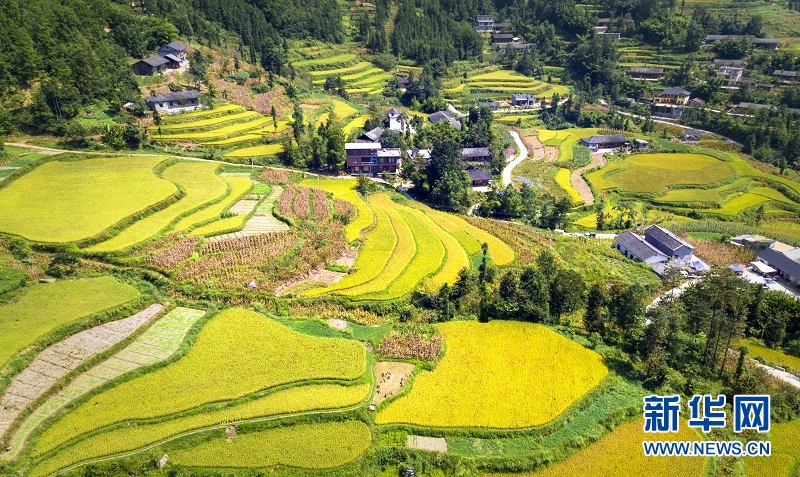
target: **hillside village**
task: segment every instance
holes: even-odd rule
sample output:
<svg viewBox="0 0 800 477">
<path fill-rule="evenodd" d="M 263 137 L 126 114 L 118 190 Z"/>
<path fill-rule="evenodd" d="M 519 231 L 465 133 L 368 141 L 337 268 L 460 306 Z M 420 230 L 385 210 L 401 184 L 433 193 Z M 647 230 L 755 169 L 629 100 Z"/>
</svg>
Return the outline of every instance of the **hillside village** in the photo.
<svg viewBox="0 0 800 477">
<path fill-rule="evenodd" d="M 796 475 L 800 462 L 800 94 L 800 4 L 794 0 L 651 2 L 376 0 L 52 1 L 0 4 L 0 352 L 0 476 L 398 476 L 541 477 L 566 475 L 748 477 Z M 693 443 L 694 455 L 651 456 L 647 450 L 660 443 Z"/>
</svg>

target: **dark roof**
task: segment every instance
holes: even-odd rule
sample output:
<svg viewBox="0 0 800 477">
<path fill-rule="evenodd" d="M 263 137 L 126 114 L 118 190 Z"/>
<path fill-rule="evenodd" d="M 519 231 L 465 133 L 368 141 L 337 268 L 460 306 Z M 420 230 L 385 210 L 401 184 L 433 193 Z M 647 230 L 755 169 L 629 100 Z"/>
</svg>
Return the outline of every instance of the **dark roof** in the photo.
<svg viewBox="0 0 800 477">
<path fill-rule="evenodd" d="M 738 40 L 751 39 L 755 37 L 751 35 L 706 35 L 705 41 L 712 41 L 710 42 L 721 40 Z"/>
<path fill-rule="evenodd" d="M 511 23 L 507 22 L 495 22 L 494 26 L 499 29 L 511 27 Z"/>
<path fill-rule="evenodd" d="M 655 241 L 672 251 L 677 250 L 682 247 L 687 247 L 691 249 L 695 248 L 687 242 L 681 239 L 671 232 L 657 225 L 652 225 L 645 229 L 645 235 L 649 242 Z"/>
<path fill-rule="evenodd" d="M 498 39 L 512 39 L 514 38 L 514 34 L 510 33 L 495 33 L 491 36 L 493 40 Z"/>
<path fill-rule="evenodd" d="M 140 62 L 145 63 L 153 67 L 157 67 L 165 64 L 168 63 L 168 60 L 160 56 L 153 56 L 140 60 Z"/>
<path fill-rule="evenodd" d="M 492 176 L 491 171 L 480 169 L 469 169 L 467 172 L 471 180 L 475 181 L 486 180 L 491 180 Z"/>
<path fill-rule="evenodd" d="M 688 91 L 683 89 L 677 88 L 665 88 L 659 96 L 664 95 L 678 95 L 689 96 L 691 93 Z"/>
<path fill-rule="evenodd" d="M 655 247 L 648 243 L 640 236 L 631 232 L 627 231 L 619 235 L 615 239 L 615 245 L 617 242 L 643 262 L 650 258 L 656 256 L 665 257 L 667 256 L 655 248 Z"/>
<path fill-rule="evenodd" d="M 492 155 L 490 151 L 487 147 L 481 147 L 477 148 L 463 148 L 461 152 L 462 159 L 463 158 L 484 157 Z"/>
<path fill-rule="evenodd" d="M 783 70 L 775 70 L 772 75 L 779 76 L 796 77 L 800 76 L 800 72 L 795 71 Z"/>
<path fill-rule="evenodd" d="M 657 74 L 663 74 L 664 70 L 663 68 L 636 67 L 631 67 L 630 70 L 631 73 Z"/>
<path fill-rule="evenodd" d="M 409 78 L 405 77 L 398 77 L 397 79 L 398 83 L 402 85 L 406 85 L 410 82 Z"/>
<path fill-rule="evenodd" d="M 740 102 L 735 108 L 742 110 L 751 108 L 758 109 L 766 109 L 771 111 L 775 111 L 779 109 L 777 106 L 767 104 L 763 104 L 744 102 Z M 800 109 L 796 108 L 786 108 L 787 112 L 794 114 L 800 113 Z"/>
<path fill-rule="evenodd" d="M 184 51 L 186 50 L 186 46 L 182 44 L 175 42 L 171 42 L 161 48 L 168 48 L 172 49 L 176 51 Z"/>
<path fill-rule="evenodd" d="M 788 257 L 783 253 L 770 247 L 768 247 L 758 252 L 757 257 L 766 262 L 771 266 L 788 275 L 796 280 L 800 280 L 800 263 Z"/>
<path fill-rule="evenodd" d="M 393 107 L 387 111 L 387 115 L 392 114 L 399 115 L 403 112 L 402 111 Z"/>
<path fill-rule="evenodd" d="M 753 44 L 773 44 L 775 45 L 780 44 L 781 40 L 782 39 L 776 38 L 754 38 L 751 40 Z"/>
<path fill-rule="evenodd" d="M 163 57 L 165 58 L 172 61 L 180 63 L 181 62 L 180 58 L 177 57 L 170 53 L 171 54 L 167 54 Z"/>
<path fill-rule="evenodd" d="M 429 116 L 429 120 L 433 123 L 437 123 L 445 121 L 449 122 L 451 126 L 457 129 L 461 129 L 461 122 L 451 116 L 448 112 L 444 111 L 438 111 L 433 113 Z"/>
<path fill-rule="evenodd" d="M 615 135 L 595 136 L 591 136 L 580 140 L 591 145 L 601 145 L 610 144 L 623 143 L 627 141 L 623 134 L 613 134 Z"/>
<path fill-rule="evenodd" d="M 479 102 L 478 105 L 480 107 L 484 107 L 484 106 L 494 110 L 499 108 L 500 104 L 500 103 L 495 101 L 493 102 Z"/>
<path fill-rule="evenodd" d="M 195 90 L 188 90 L 186 91 L 174 92 L 162 94 L 157 94 L 154 96 L 150 96 L 145 98 L 145 102 L 156 102 L 175 101 L 191 99 L 199 99 L 199 91 Z"/>
<path fill-rule="evenodd" d="M 380 138 L 382 135 L 384 131 L 384 129 L 380 127 L 377 127 L 373 129 L 364 133 L 362 136 L 364 136 L 371 140 L 373 142 L 377 142 Z"/>
</svg>

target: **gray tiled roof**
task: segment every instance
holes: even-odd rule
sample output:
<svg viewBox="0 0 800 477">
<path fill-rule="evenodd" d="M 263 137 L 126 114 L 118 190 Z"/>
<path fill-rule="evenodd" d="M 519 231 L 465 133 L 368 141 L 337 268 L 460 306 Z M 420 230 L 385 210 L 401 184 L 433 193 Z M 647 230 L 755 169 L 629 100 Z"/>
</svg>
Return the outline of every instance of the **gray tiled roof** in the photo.
<svg viewBox="0 0 800 477">
<path fill-rule="evenodd" d="M 467 172 L 471 180 L 475 181 L 486 180 L 491 180 L 492 176 L 491 171 L 480 169 L 469 169 Z"/>
<path fill-rule="evenodd" d="M 596 135 L 581 139 L 584 142 L 591 145 L 600 145 L 622 143 L 626 142 L 626 137 L 622 134 L 616 134 L 612 135 Z"/>
<path fill-rule="evenodd" d="M 145 63 L 153 67 L 157 67 L 165 64 L 168 63 L 168 60 L 160 56 L 153 56 L 140 60 L 140 61 Z"/>
<path fill-rule="evenodd" d="M 757 254 L 758 258 L 766 262 L 773 267 L 788 275 L 796 280 L 800 280 L 800 264 L 785 254 L 778 251 L 770 247 L 769 247 L 762 250 Z"/>
<path fill-rule="evenodd" d="M 462 158 L 466 158 L 481 157 L 490 156 L 491 154 L 490 150 L 486 147 L 481 147 L 477 148 L 463 148 L 461 154 Z"/>
<path fill-rule="evenodd" d="M 159 102 L 176 101 L 192 99 L 199 99 L 199 91 L 195 90 L 186 90 L 188 91 L 170 92 L 172 93 L 158 94 L 145 98 L 145 102 Z"/>
<path fill-rule="evenodd" d="M 671 232 L 670 231 L 656 225 L 652 225 L 645 230 L 645 236 L 647 237 L 648 241 L 652 243 L 651 239 L 654 240 L 663 245 L 667 248 L 674 251 L 682 247 L 687 247 L 694 250 L 694 247 Z"/>
<path fill-rule="evenodd" d="M 638 258 L 643 261 L 655 256 L 665 257 L 667 256 L 645 241 L 645 239 L 638 235 L 628 231 L 626 231 L 619 235 L 615 239 L 615 243 L 618 243 Z"/>
</svg>

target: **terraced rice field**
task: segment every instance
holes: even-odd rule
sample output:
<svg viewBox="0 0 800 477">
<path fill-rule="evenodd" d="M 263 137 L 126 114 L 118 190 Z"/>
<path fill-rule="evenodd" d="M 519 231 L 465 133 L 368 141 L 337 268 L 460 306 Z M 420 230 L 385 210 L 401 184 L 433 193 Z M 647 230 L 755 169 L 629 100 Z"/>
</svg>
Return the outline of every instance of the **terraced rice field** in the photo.
<svg viewBox="0 0 800 477">
<path fill-rule="evenodd" d="M 186 194 L 177 202 L 162 210 L 152 214 L 126 228 L 118 235 L 106 241 L 89 248 L 88 251 L 99 252 L 117 251 L 130 247 L 150 238 L 167 228 L 182 216 L 213 201 L 222 197 L 227 191 L 227 183 L 215 173 L 219 164 L 202 162 L 186 162 L 176 164 L 167 168 L 163 173 L 164 178 L 183 188 Z"/>
<path fill-rule="evenodd" d="M 613 174 L 609 174 L 611 170 L 608 165 L 600 171 L 604 179 L 615 184 L 621 190 L 639 193 L 650 193 L 657 192 L 670 185 L 704 185 L 717 183 L 730 178 L 734 176 L 734 171 L 730 165 L 716 158 L 703 154 L 660 154 L 638 154 L 627 157 L 624 161 L 622 167 L 618 167 L 612 170 L 621 169 Z"/>
<path fill-rule="evenodd" d="M 755 358 L 759 357 L 763 358 L 768 362 L 784 367 L 792 368 L 796 370 L 800 370 L 800 358 L 775 350 L 771 349 L 748 340 L 741 340 L 739 344 L 747 346 L 749 350 L 748 357 L 751 358 Z"/>
<path fill-rule="evenodd" d="M 162 118 L 162 124 L 167 125 L 169 124 L 180 123 L 205 119 L 224 114 L 230 114 L 244 110 L 243 106 L 231 103 L 216 106 L 212 109 L 207 109 L 172 115 L 167 115 Z"/>
<path fill-rule="evenodd" d="M 428 427 L 441 427 L 513 429 L 537 426 L 551 421 L 603 380 L 608 371 L 599 355 L 540 325 L 519 322 L 495 321 L 485 324 L 466 321 L 455 321 L 439 325 L 446 351 L 444 357 L 433 371 L 422 371 L 415 378 L 411 390 L 381 410 L 376 417 L 376 424 L 410 424 Z"/>
<path fill-rule="evenodd" d="M 230 443 L 217 439 L 201 444 L 195 448 L 178 451 L 172 456 L 172 460 L 179 465 L 198 467 L 266 468 L 282 465 L 304 469 L 333 469 L 356 459 L 366 451 L 371 442 L 371 431 L 362 421 L 345 421 L 315 424 L 305 424 L 243 434 Z"/>
<path fill-rule="evenodd" d="M 177 351 L 189 329 L 204 315 L 205 311 L 181 307 L 177 307 L 164 316 L 160 318 L 132 343 L 122 350 L 78 376 L 63 389 L 36 409 L 24 421 L 11 439 L 14 455 L 22 450 L 27 439 L 45 420 L 54 415 L 65 406 L 112 380 L 134 369 L 155 364 L 168 358 Z M 61 467 L 57 466 L 53 471 Z"/>
<path fill-rule="evenodd" d="M 225 154 L 224 157 L 251 157 L 272 155 L 276 155 L 283 152 L 283 145 L 276 143 L 272 144 L 268 144 L 249 147 L 239 148 Z"/>
<path fill-rule="evenodd" d="M 66 161 L 51 161 L 18 178 L 0 190 L 0 231 L 21 236 L 32 241 L 62 243 L 86 239 L 97 235 L 126 218 L 170 197 L 178 191 L 174 184 L 155 175 L 153 169 L 167 158 L 163 156 L 123 156 L 119 157 L 93 157 L 86 159 Z"/>
<path fill-rule="evenodd" d="M 531 78 L 509 70 L 498 70 L 492 72 L 484 73 L 468 77 L 466 84 L 471 92 L 480 93 L 498 93 L 498 97 L 506 93 L 529 93 L 533 94 L 538 98 L 545 98 L 550 99 L 553 94 L 563 95 L 569 93 L 569 87 L 558 85 L 554 85 Z"/>
<path fill-rule="evenodd" d="M 224 181 L 227 182 L 230 191 L 228 195 L 221 201 L 191 214 L 182 219 L 172 227 L 177 231 L 183 231 L 189 228 L 219 217 L 225 211 L 235 204 L 240 198 L 252 188 L 253 183 L 250 179 L 241 177 L 223 177 Z"/>
<path fill-rule="evenodd" d="M 280 385 L 308 380 L 328 379 L 357 380 L 366 372 L 366 357 L 364 347 L 356 341 L 320 338 L 299 334 L 257 313 L 242 309 L 228 309 L 218 314 L 205 324 L 188 353 L 179 360 L 165 367 L 126 382 L 97 395 L 57 422 L 40 436 L 34 449 L 34 455 L 40 456 L 81 435 L 113 424 L 131 420 L 155 418 L 190 410 L 202 405 L 236 399 Z M 252 362 L 259 362 L 261 366 L 252 366 Z"/>
<path fill-rule="evenodd" d="M 516 474 L 491 474 L 486 477 L 552 477 L 568 475 L 587 475 L 633 477 L 647 476 L 651 477 L 700 476 L 704 474 L 708 459 L 701 457 L 644 457 L 641 442 L 655 440 L 700 441 L 700 436 L 683 421 L 679 425 L 680 432 L 668 436 L 643 433 L 643 420 L 637 420 L 620 425 L 610 434 L 564 461 L 553 465 L 540 472 Z"/>
<path fill-rule="evenodd" d="M 42 466 L 35 469 L 36 473 L 45 474 L 53 469 L 61 468 L 94 458 L 132 451 L 166 440 L 187 432 L 244 420 L 304 412 L 344 408 L 360 404 L 369 396 L 371 386 L 367 384 L 347 386 L 331 384 L 297 386 L 216 410 L 201 412 L 171 419 L 140 423 L 134 427 L 121 427 L 89 437 L 45 460 Z"/>
<path fill-rule="evenodd" d="M 334 65 L 346 63 L 355 59 L 356 55 L 349 53 L 343 53 L 338 55 L 327 57 L 299 61 L 293 63 L 294 68 L 317 67 L 327 65 Z"/>
<path fill-rule="evenodd" d="M 514 260 L 514 253 L 508 246 L 485 232 L 470 225 L 458 217 L 434 212 L 423 207 L 402 205 L 391 200 L 387 194 L 372 194 L 369 205 L 376 218 L 376 226 L 365 235 L 365 242 L 354 264 L 355 271 L 329 287 L 311 290 L 308 295 L 331 293 L 346 296 L 354 300 L 393 300 L 406 295 L 419 286 L 428 290 L 438 289 L 441 285 L 454 283 L 461 269 L 470 266 L 469 257 L 480 251 L 480 243 L 489 242 L 489 253 L 498 265 L 504 265 Z"/>
<path fill-rule="evenodd" d="M 0 364 L 4 364 L 16 354 L 60 327 L 70 323 L 76 322 L 93 314 L 125 304 L 139 297 L 139 293 L 136 289 L 109 276 L 102 277 L 60 281 L 50 284 L 34 284 L 27 288 L 20 297 L 13 301 L 0 306 L 0 334 L 3 338 L 0 342 Z"/>
<path fill-rule="evenodd" d="M 224 114 L 209 118 L 203 119 L 199 119 L 189 122 L 178 122 L 167 124 L 163 124 L 159 126 L 162 131 L 168 131 L 190 129 L 196 129 L 205 128 L 211 126 L 215 126 L 224 123 L 242 120 L 248 120 L 260 116 L 258 112 L 254 111 L 243 111 L 241 112 L 233 111 L 229 114 Z"/>
<path fill-rule="evenodd" d="M 328 77 L 341 77 L 345 84 L 346 90 L 349 94 L 367 93 L 374 94 L 381 92 L 387 81 L 394 76 L 369 62 L 361 61 L 351 65 L 346 64 L 353 61 L 357 58 L 351 54 L 344 54 L 331 57 L 294 63 L 294 66 L 299 68 L 308 67 L 314 70 L 310 71 L 313 85 L 322 85 Z M 350 115 L 343 116 L 337 113 L 339 119 Z M 331 68 L 322 68 L 329 64 Z"/>
<path fill-rule="evenodd" d="M 573 204 L 576 205 L 584 202 L 583 200 L 578 192 L 574 188 L 571 183 L 570 176 L 572 172 L 568 169 L 564 168 L 560 168 L 555 176 L 555 180 L 558 185 L 567 192 Z"/>
<path fill-rule="evenodd" d="M 792 468 L 796 470 L 798 461 L 800 461 L 800 441 L 796 438 L 800 432 L 800 420 L 796 420 L 786 423 L 772 424 L 768 439 L 772 444 L 772 454 L 768 457 L 744 457 L 745 475 L 748 477 L 788 477 Z"/>
<path fill-rule="evenodd" d="M 559 130 L 536 129 L 540 141 L 546 146 L 558 147 L 559 151 L 557 162 L 567 162 L 573 160 L 573 146 L 579 143 L 580 139 L 594 135 L 598 135 L 600 131 L 596 128 L 570 128 L 572 129 Z"/>
<path fill-rule="evenodd" d="M 189 236 L 204 236 L 209 237 L 221 234 L 234 233 L 242 229 L 248 217 L 245 215 L 237 215 L 235 216 L 223 218 L 195 228 L 190 231 Z"/>
<path fill-rule="evenodd" d="M 35 401 L 47 392 L 59 381 L 92 357 L 105 351 L 127 337 L 164 310 L 164 305 L 154 304 L 147 308 L 126 318 L 99 325 L 72 335 L 45 349 L 24 369 L 13 378 L 0 399 L 0 438 L 4 435 L 23 410 L 33 405 Z"/>
<path fill-rule="evenodd" d="M 350 134 L 353 130 L 358 129 L 363 129 L 368 118 L 368 116 L 358 116 L 346 124 L 343 129 L 345 134 Z"/>
</svg>

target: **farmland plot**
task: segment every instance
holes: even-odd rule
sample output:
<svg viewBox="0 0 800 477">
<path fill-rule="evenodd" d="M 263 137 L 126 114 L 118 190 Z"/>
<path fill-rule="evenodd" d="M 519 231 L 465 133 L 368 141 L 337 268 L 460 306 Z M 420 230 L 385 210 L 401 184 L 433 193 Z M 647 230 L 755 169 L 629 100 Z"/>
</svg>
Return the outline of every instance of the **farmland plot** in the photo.
<svg viewBox="0 0 800 477">
<path fill-rule="evenodd" d="M 533 427 L 551 421 L 599 383 L 608 372 L 599 355 L 542 326 L 517 322 L 493 321 L 487 324 L 464 321 L 439 324 L 446 349 L 444 357 L 433 371 L 424 371 L 417 375 L 410 392 L 394 401 L 380 411 L 376 419 L 377 424 L 410 424 L 431 427 L 476 427 L 506 429 Z"/>
<path fill-rule="evenodd" d="M 367 450 L 371 441 L 370 429 L 361 421 L 346 421 L 315 424 L 305 424 L 248 433 L 239 436 L 230 444 L 220 437 L 193 448 L 175 452 L 171 459 L 178 465 L 197 467 L 260 468 L 267 468 L 279 465 L 307 469 L 332 469 L 356 459 Z"/>
<path fill-rule="evenodd" d="M 177 351 L 189 329 L 204 315 L 206 311 L 180 307 L 177 307 L 158 320 L 127 347 L 78 376 L 63 389 L 48 400 L 25 419 L 11 439 L 13 453 L 19 452 L 23 447 L 27 438 L 47 419 L 71 402 L 114 379 L 134 369 L 154 364 L 169 358 Z"/>
<path fill-rule="evenodd" d="M 31 286 L 15 301 L 0 305 L 0 334 L 3 338 L 0 342 L 0 364 L 5 363 L 16 354 L 61 326 L 74 322 L 98 312 L 124 304 L 139 297 L 139 292 L 134 288 L 111 277 L 101 277 L 57 282 L 50 284 L 36 284 Z"/>
<path fill-rule="evenodd" d="M 329 384 L 297 386 L 216 410 L 209 410 L 165 421 L 141 423 L 134 427 L 123 426 L 85 439 L 43 461 L 34 471 L 35 475 L 43 475 L 64 467 L 94 458 L 112 455 L 135 450 L 193 430 L 255 418 L 329 409 L 343 408 L 357 405 L 362 402 L 369 396 L 370 384 L 348 386 Z"/>
<path fill-rule="evenodd" d="M 197 162 L 173 164 L 163 172 L 163 177 L 183 187 L 186 193 L 179 201 L 162 210 L 148 216 L 123 230 L 120 234 L 106 241 L 89 248 L 89 251 L 107 252 L 121 250 L 146 240 L 166 228 L 181 215 L 203 206 L 207 203 L 223 196 L 226 192 L 226 182 L 215 173 L 218 165 L 214 163 Z"/>
<path fill-rule="evenodd" d="M 690 476 L 703 476 L 708 459 L 701 457 L 644 457 L 642 447 L 642 441 L 660 440 L 665 439 L 663 435 L 643 433 L 643 420 L 636 420 L 621 425 L 610 434 L 564 461 L 551 466 L 540 472 L 521 474 L 492 474 L 486 477 L 552 477 L 568 475 L 592 475 L 630 477 L 648 476 L 659 477 Z M 672 435 L 667 439 L 678 441 L 693 441 L 700 440 L 699 435 L 683 421 L 680 425 L 680 432 L 676 435 Z"/>
<path fill-rule="evenodd" d="M 157 177 L 152 169 L 165 160 L 164 156 L 124 156 L 126 157 L 93 158 L 71 161 L 53 161 L 42 165 L 15 180 L 0 190 L 0 231 L 21 236 L 34 241 L 64 243 L 93 237 L 124 219 L 171 196 L 178 190 L 171 182 Z"/>
<path fill-rule="evenodd" d="M 225 211 L 236 203 L 242 195 L 252 188 L 253 182 L 249 179 L 241 177 L 225 177 L 224 180 L 228 185 L 230 189 L 230 193 L 221 201 L 191 214 L 185 217 L 173 226 L 173 230 L 182 231 L 194 226 L 218 217 Z"/>
<path fill-rule="evenodd" d="M 355 341 L 316 338 L 297 333 L 257 313 L 241 309 L 229 309 L 212 318 L 199 333 L 191 350 L 179 361 L 146 375 L 141 376 L 95 396 L 59 421 L 41 436 L 35 449 L 36 455 L 41 455 L 59 445 L 88 432 L 126 420 L 154 418 L 189 410 L 205 404 L 239 398 L 278 385 L 313 379 L 333 379 L 354 380 L 365 374 L 366 360 L 364 347 Z M 251 366 L 256 361 L 262 366 Z"/>
</svg>

